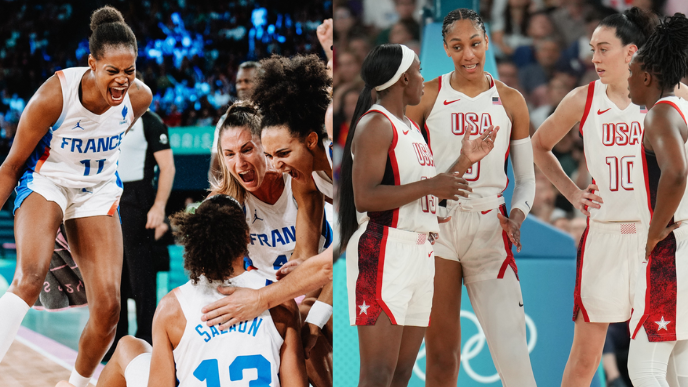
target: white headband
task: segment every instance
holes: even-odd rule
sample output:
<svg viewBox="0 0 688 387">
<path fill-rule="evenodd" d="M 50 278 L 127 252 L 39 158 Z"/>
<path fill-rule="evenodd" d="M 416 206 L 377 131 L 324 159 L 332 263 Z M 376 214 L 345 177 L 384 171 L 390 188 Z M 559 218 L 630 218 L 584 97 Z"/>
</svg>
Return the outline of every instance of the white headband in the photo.
<svg viewBox="0 0 688 387">
<path fill-rule="evenodd" d="M 375 87 L 375 91 L 381 91 L 387 89 L 398 81 L 402 73 L 403 73 L 409 69 L 415 58 L 415 52 L 411 50 L 411 49 L 404 45 L 401 45 L 403 57 L 398 69 L 392 78 L 385 83 L 381 85 Z"/>
</svg>

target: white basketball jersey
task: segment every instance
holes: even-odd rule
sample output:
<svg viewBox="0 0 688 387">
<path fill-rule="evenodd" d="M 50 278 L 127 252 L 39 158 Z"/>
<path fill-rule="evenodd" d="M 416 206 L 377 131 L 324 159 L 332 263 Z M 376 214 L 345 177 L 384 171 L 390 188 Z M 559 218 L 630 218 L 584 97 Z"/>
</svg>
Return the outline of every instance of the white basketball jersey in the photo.
<svg viewBox="0 0 688 387">
<path fill-rule="evenodd" d="M 388 150 L 388 155 L 382 185 L 403 185 L 434 177 L 436 173 L 433 156 L 417 125 L 410 120 L 406 122 L 400 120 L 380 105 L 374 104 L 364 115 L 373 112 L 381 113 L 391 122 L 393 131 L 393 140 Z M 393 210 L 374 212 L 367 212 L 370 221 L 381 225 L 418 233 L 439 232 L 439 226 L 437 220 L 437 198 L 432 195 L 428 195 Z M 361 214 L 359 218 L 365 215 Z"/>
<path fill-rule="evenodd" d="M 329 177 L 324 171 L 312 171 L 312 177 L 317 188 L 322 194 L 328 198 L 333 199 L 333 181 Z M 333 142 L 326 138 L 322 142 L 325 149 L 326 155 L 329 162 L 330 168 L 332 168 L 333 162 Z"/>
<path fill-rule="evenodd" d="M 180 386 L 189 387 L 224 386 L 245 386 L 254 385 L 279 387 L 280 349 L 284 341 L 275 326 L 270 311 L 265 311 L 253 320 L 241 322 L 221 332 L 215 327 L 209 327 L 201 319 L 201 308 L 224 297 L 216 289 L 222 282 L 209 282 L 204 276 L 194 285 L 190 281 L 174 290 L 177 299 L 186 319 L 186 326 L 179 344 L 173 351 L 176 368 L 176 375 Z M 265 279 L 254 271 L 245 273 L 224 282 L 233 286 L 257 289 L 263 286 Z"/>
<path fill-rule="evenodd" d="M 599 189 L 595 194 L 601 196 L 603 201 L 600 209 L 590 208 L 590 219 L 599 222 L 633 222 L 641 220 L 634 193 L 633 170 L 637 151 L 641 144 L 644 118 L 647 111 L 644 107 L 632 104 L 622 111 L 606 95 L 607 86 L 599 80 L 589 83 L 585 111 L 580 122 L 580 132 L 584 142 L 584 151 L 589 172 Z"/>
<path fill-rule="evenodd" d="M 491 125 L 500 127 L 495 140 L 493 150 L 484 158 L 472 166 L 463 176 L 468 182 L 473 191 L 468 198 L 460 198 L 461 202 L 469 200 L 499 195 L 506 189 L 508 182 L 506 167 L 511 137 L 512 123 L 504 108 L 492 76 L 486 73 L 490 83 L 489 89 L 472 98 L 452 88 L 450 82 L 452 72 L 439 77 L 439 92 L 430 114 L 426 120 L 425 129 L 439 172 L 446 172 L 454 164 L 461 154 L 462 139 L 468 130 L 471 139 L 481 136 Z"/>
<path fill-rule="evenodd" d="M 91 69 L 87 67 L 76 67 L 55 72 L 61 84 L 63 100 L 62 113 L 57 121 L 40 141 L 26 163 L 27 172 L 40 174 L 50 179 L 60 186 L 71 188 L 85 188 L 92 187 L 99 183 L 111 180 L 117 172 L 117 164 L 120 151 L 119 147 L 126 130 L 134 120 L 134 114 L 128 92 L 120 105 L 111 107 L 101 115 L 94 114 L 83 107 L 79 99 L 79 92 L 82 76 Z"/>
<path fill-rule="evenodd" d="M 264 286 L 276 280 L 276 272 L 290 259 L 296 244 L 296 233 L 297 205 L 291 189 L 292 178 L 287 174 L 283 174 L 284 188 L 282 194 L 274 204 L 269 204 L 261 201 L 248 192 L 244 201 L 244 210 L 250 233 L 250 242 L 248 246 L 249 264 L 249 270 L 257 270 L 271 282 L 262 284 Z M 323 224 L 319 247 L 323 249 L 329 247 L 332 240 L 332 232 L 323 215 Z"/>
<path fill-rule="evenodd" d="M 642 145 L 636 148 L 636 160 L 638 160 L 638 167 L 633 170 L 633 180 L 636 184 L 635 197 L 640 208 L 640 218 L 645 227 L 649 228 L 650 221 L 656 204 L 656 196 L 661 172 L 654 152 L 647 150 Z M 665 103 L 674 107 L 681 115 L 685 121 L 688 116 L 688 101 L 675 96 L 661 98 L 656 104 Z M 673 217 L 674 222 L 684 221 L 688 220 L 688 190 L 684 195 Z M 688 142 L 684 146 L 688 153 Z"/>
</svg>

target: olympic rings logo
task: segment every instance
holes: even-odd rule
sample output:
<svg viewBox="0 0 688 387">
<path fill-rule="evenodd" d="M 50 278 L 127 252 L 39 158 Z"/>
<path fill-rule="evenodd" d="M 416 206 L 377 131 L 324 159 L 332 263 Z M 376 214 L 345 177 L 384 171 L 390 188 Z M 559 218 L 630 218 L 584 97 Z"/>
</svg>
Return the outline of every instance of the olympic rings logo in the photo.
<svg viewBox="0 0 688 387">
<path fill-rule="evenodd" d="M 465 310 L 460 310 L 460 317 L 470 320 L 477 328 L 478 332 L 465 342 L 461 351 L 461 365 L 464 370 L 473 380 L 483 384 L 497 383 L 500 379 L 498 374 L 486 376 L 480 374 L 475 371 L 470 364 L 470 360 L 476 357 L 483 350 L 486 345 L 486 338 L 477 318 L 475 314 Z M 537 342 L 537 330 L 534 321 L 525 313 L 526 329 L 530 334 L 527 344 L 529 355 L 533 350 Z M 414 374 L 423 381 L 425 381 L 425 371 L 418 365 L 418 361 L 426 356 L 426 351 L 424 345 L 418 355 L 415 363 L 413 369 Z"/>
</svg>

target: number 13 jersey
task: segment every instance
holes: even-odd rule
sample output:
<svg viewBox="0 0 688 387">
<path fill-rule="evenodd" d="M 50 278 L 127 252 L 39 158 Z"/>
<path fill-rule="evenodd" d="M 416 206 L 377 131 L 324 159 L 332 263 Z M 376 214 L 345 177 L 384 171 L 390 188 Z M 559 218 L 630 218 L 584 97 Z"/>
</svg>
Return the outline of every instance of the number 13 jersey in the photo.
<svg viewBox="0 0 688 387">
<path fill-rule="evenodd" d="M 600 209 L 590 208 L 590 219 L 599 222 L 636 222 L 640 220 L 639 206 L 636 205 L 634 189 L 633 174 L 634 165 L 640 166 L 640 162 L 635 156 L 642 140 L 643 123 L 647 110 L 643 107 L 631 104 L 622 111 L 606 95 L 607 86 L 599 80 L 589 83 L 584 114 L 580 122 L 580 133 L 583 138 L 587 168 L 599 190 L 595 192 L 603 201 Z"/>
<path fill-rule="evenodd" d="M 215 289 L 222 283 L 218 281 L 210 282 L 204 276 L 194 285 L 191 281 L 173 290 L 186 319 L 186 324 L 182 337 L 173 352 L 179 386 L 191 387 L 230 386 L 246 386 L 250 385 L 279 387 L 280 351 L 284 340 L 277 330 L 270 311 L 265 311 L 254 319 L 241 322 L 221 331 L 215 327 L 209 327 L 201 319 L 201 308 L 224 297 Z M 256 271 L 248 271 L 226 281 L 225 285 L 257 289 L 264 286 L 265 278 Z"/>
</svg>

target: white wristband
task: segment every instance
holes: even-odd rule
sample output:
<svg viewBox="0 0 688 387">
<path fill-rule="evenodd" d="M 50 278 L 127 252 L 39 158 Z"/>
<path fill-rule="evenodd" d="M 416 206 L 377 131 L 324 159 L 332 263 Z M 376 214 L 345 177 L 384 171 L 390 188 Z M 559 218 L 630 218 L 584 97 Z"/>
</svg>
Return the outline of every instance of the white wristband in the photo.
<svg viewBox="0 0 688 387">
<path fill-rule="evenodd" d="M 306 323 L 310 323 L 316 325 L 321 329 L 329 320 L 333 313 L 333 307 L 325 303 L 320 301 L 316 301 L 312 306 L 305 321 Z"/>
</svg>

